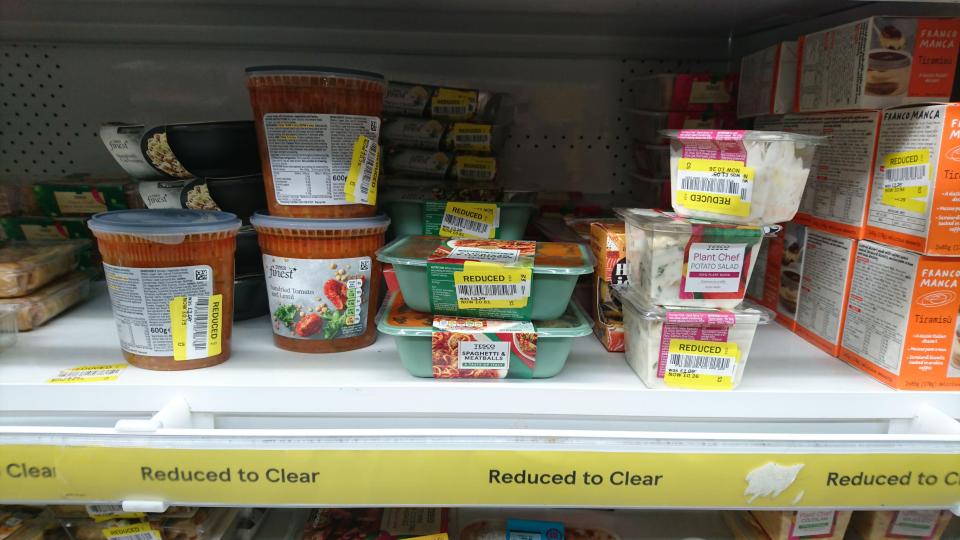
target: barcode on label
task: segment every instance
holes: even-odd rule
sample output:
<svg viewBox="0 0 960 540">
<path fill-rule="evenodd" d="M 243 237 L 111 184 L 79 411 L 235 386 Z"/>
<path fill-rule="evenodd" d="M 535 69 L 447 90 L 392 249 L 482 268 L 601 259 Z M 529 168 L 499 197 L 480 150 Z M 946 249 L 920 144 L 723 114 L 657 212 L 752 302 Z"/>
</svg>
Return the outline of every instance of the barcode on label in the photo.
<svg viewBox="0 0 960 540">
<path fill-rule="evenodd" d="M 470 106 L 465 104 L 455 104 L 451 105 L 437 104 L 432 105 L 432 114 L 435 116 L 465 116 L 471 113 Z"/>
<path fill-rule="evenodd" d="M 493 174 L 491 170 L 484 168 L 476 168 L 460 167 L 458 173 L 459 178 L 466 179 L 488 180 L 493 178 Z"/>
<path fill-rule="evenodd" d="M 455 216 L 451 214 L 444 214 L 443 219 L 443 225 L 447 227 L 458 229 L 465 233 L 472 232 L 478 234 L 470 236 L 477 236 L 483 238 L 489 237 L 490 226 L 489 224 L 461 217 Z"/>
<path fill-rule="evenodd" d="M 136 532 L 134 533 L 110 536 L 110 540 L 159 540 L 161 538 L 157 532 L 153 531 L 149 531 L 147 532 Z"/>
<path fill-rule="evenodd" d="M 701 372 L 724 373 L 728 371 L 734 358 L 699 355 L 669 353 L 668 368 L 683 369 L 692 369 Z"/>
<path fill-rule="evenodd" d="M 102 504 L 98 505 L 86 505 L 86 511 L 89 516 L 97 516 L 117 514 L 123 513 L 122 505 L 116 504 Z"/>
<path fill-rule="evenodd" d="M 455 137 L 456 142 L 461 143 L 482 143 L 487 142 L 489 136 L 485 134 L 457 134 Z"/>
<path fill-rule="evenodd" d="M 885 180 L 889 182 L 923 180 L 927 180 L 928 178 L 927 165 L 916 165 L 911 166 L 892 168 L 887 168 L 885 171 Z"/>
<path fill-rule="evenodd" d="M 57 375 L 47 381 L 49 383 L 56 384 L 86 382 L 99 382 L 116 380 L 127 366 L 119 363 L 118 365 L 101 365 L 81 366 L 76 368 L 60 370 Z"/>
<path fill-rule="evenodd" d="M 718 194 L 739 196 L 742 201 L 748 202 L 751 190 L 747 189 L 747 185 L 738 178 L 721 178 L 706 176 L 693 176 L 686 172 L 681 178 L 680 187 L 683 190 L 704 192 Z"/>
<path fill-rule="evenodd" d="M 472 297 L 477 296 L 481 296 L 489 298 L 493 297 L 506 298 L 511 298 L 523 294 L 526 290 L 526 286 L 511 284 L 506 285 L 457 285 L 457 292 L 460 297 L 468 296 Z"/>
<path fill-rule="evenodd" d="M 198 297 L 193 306 L 194 321 L 192 337 L 193 347 L 198 350 L 206 350 L 207 346 L 209 311 L 209 297 Z"/>
</svg>

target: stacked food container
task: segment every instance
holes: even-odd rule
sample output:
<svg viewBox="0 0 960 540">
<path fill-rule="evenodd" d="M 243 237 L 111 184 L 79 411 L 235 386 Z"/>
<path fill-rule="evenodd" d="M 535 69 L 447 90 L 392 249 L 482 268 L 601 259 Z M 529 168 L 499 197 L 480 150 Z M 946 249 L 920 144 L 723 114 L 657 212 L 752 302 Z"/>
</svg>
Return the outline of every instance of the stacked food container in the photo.
<svg viewBox="0 0 960 540">
<path fill-rule="evenodd" d="M 464 223 L 448 211 L 448 202 L 472 203 L 471 209 L 495 208 L 495 222 L 493 228 L 465 229 L 467 235 L 479 238 L 521 239 L 535 206 L 522 202 L 503 202 L 502 190 L 498 181 L 499 152 L 506 138 L 510 118 L 504 95 L 484 90 L 455 88 L 393 81 L 389 83 L 384 102 L 383 140 L 385 148 L 384 206 L 392 221 L 394 235 L 399 236 L 424 234 L 435 235 L 446 220 L 451 224 Z"/>
<path fill-rule="evenodd" d="M 491 240 L 429 236 L 408 236 L 395 241 L 378 252 L 379 261 L 393 265 L 400 291 L 387 297 L 378 326 L 381 332 L 395 336 L 398 351 L 405 368 L 414 376 L 442 378 L 542 378 L 554 376 L 563 368 L 575 337 L 590 334 L 590 324 L 579 306 L 571 300 L 578 276 L 593 272 L 593 264 L 585 246 L 573 243 Z"/>
<path fill-rule="evenodd" d="M 649 194 L 645 199 L 657 207 L 667 207 L 667 195 L 664 188 L 670 176 L 670 150 L 668 138 L 661 134 L 661 130 L 674 129 L 718 129 L 734 127 L 735 77 L 728 75 L 715 75 L 707 73 L 662 73 L 630 79 L 627 89 L 630 107 L 625 113 L 633 140 L 633 154 L 637 168 L 635 179 L 638 183 L 638 189 Z"/>
<path fill-rule="evenodd" d="M 730 390 L 741 382 L 756 327 L 769 319 L 767 313 L 741 305 L 764 235 L 775 229 L 775 224 L 792 219 L 797 210 L 817 144 L 823 138 L 785 133 L 711 130 L 668 130 L 659 132 L 670 140 L 671 202 L 675 213 L 656 210 L 626 209 L 618 211 L 626 223 L 626 246 L 630 285 L 617 290 L 623 303 L 627 361 L 647 386 L 704 390 Z"/>
</svg>

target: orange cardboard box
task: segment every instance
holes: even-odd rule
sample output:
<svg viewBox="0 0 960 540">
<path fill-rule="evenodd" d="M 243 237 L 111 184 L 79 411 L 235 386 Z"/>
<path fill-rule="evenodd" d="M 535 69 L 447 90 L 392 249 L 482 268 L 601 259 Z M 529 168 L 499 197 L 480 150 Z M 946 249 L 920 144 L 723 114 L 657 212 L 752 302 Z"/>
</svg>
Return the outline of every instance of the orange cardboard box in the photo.
<svg viewBox="0 0 960 540">
<path fill-rule="evenodd" d="M 960 256 L 960 102 L 895 108 L 884 111 L 879 136 L 874 177 L 871 193 L 866 238 L 889 245 L 931 255 Z"/>
<path fill-rule="evenodd" d="M 801 269 L 803 261 L 803 251 L 805 227 L 793 222 L 784 224 L 783 229 L 774 237 L 764 239 L 747 293 L 757 303 L 775 312 L 776 320 L 789 329 L 794 329 L 794 322 L 800 285 Z"/>
<path fill-rule="evenodd" d="M 591 225 L 591 248 L 597 260 L 597 265 L 593 278 L 593 295 L 592 302 L 595 334 L 609 352 L 624 352 L 624 332 L 621 303 L 610 294 L 611 285 L 625 284 L 629 280 L 626 260 L 625 227 L 623 223 L 595 222 Z"/>
<path fill-rule="evenodd" d="M 799 40 L 799 63 L 795 111 L 808 112 L 855 109 L 878 109 L 913 103 L 949 100 L 955 75 L 960 38 L 960 18 L 910 17 L 872 17 L 802 36 Z"/>
<path fill-rule="evenodd" d="M 802 249 L 802 264 L 800 285 L 797 297 L 794 331 L 799 335 L 819 348 L 834 356 L 839 354 L 844 318 L 846 313 L 854 260 L 858 241 L 809 227 L 806 230 L 804 245 Z"/>
<path fill-rule="evenodd" d="M 824 231 L 856 239 L 863 239 L 866 229 L 868 201 L 870 197 L 877 142 L 880 129 L 881 110 L 852 110 L 820 113 L 799 113 L 776 117 L 759 118 L 755 123 L 756 129 L 792 132 L 829 137 L 829 144 L 818 146 L 795 221 L 802 224 L 814 226 Z"/>
<path fill-rule="evenodd" d="M 843 331 L 840 358 L 892 387 L 913 390 L 960 390 L 960 329 L 957 322 L 960 301 L 960 258 L 932 257 L 863 240 L 857 248 Z"/>
</svg>

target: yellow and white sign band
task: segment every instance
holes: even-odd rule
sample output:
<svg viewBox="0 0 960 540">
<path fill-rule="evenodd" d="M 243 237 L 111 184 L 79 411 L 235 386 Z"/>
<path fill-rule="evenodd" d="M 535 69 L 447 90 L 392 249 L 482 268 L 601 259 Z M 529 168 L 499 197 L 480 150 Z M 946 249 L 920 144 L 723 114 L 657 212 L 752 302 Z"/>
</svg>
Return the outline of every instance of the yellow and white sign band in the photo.
<svg viewBox="0 0 960 540">
<path fill-rule="evenodd" d="M 865 454 L 861 452 L 822 454 L 697 453 L 456 450 L 409 450 L 191 449 L 90 446 L 0 445 L 0 501 L 115 501 L 132 498 L 180 503 L 211 503 L 241 505 L 282 504 L 311 506 L 362 505 L 421 505 L 717 507 L 830 507 L 911 506 L 948 507 L 960 501 L 960 464 L 955 454 Z"/>
</svg>

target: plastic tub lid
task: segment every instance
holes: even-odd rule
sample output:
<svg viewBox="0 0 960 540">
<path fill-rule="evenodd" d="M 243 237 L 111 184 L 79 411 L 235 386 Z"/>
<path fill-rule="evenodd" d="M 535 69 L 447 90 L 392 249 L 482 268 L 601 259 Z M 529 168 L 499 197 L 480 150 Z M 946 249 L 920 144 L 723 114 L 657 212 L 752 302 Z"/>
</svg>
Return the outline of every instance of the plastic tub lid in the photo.
<svg viewBox="0 0 960 540">
<path fill-rule="evenodd" d="M 671 129 L 667 130 L 660 130 L 658 133 L 673 140 L 680 140 L 678 135 L 682 132 L 686 133 L 683 140 L 716 140 L 711 136 L 707 135 L 714 132 L 741 133 L 743 140 L 764 142 L 787 141 L 817 145 L 826 144 L 828 137 L 778 131 L 740 130 L 718 130 L 704 129 L 682 130 Z M 702 133 L 703 137 L 696 136 Z"/>
<path fill-rule="evenodd" d="M 384 76 L 379 73 L 355 69 L 323 66 L 289 65 L 264 65 L 262 66 L 254 66 L 244 69 L 248 76 L 284 74 L 323 75 L 331 76 L 361 78 L 379 81 L 384 81 Z"/>
<path fill-rule="evenodd" d="M 140 235 L 189 234 L 203 234 L 239 230 L 242 221 L 235 215 L 229 212 L 180 209 L 129 209 L 105 212 L 94 215 L 88 223 L 90 229 L 97 232 Z"/>
<path fill-rule="evenodd" d="M 744 225 L 730 225 L 692 218 L 677 217 L 673 212 L 669 212 L 652 209 L 626 208 L 615 208 L 614 211 L 628 223 L 648 231 L 671 233 L 690 234 L 692 225 L 698 225 L 710 228 L 723 229 L 726 236 L 734 236 L 755 237 L 759 232 L 766 237 L 773 236 L 783 228 L 779 225 L 758 226 Z"/>
<path fill-rule="evenodd" d="M 533 322 L 538 337 L 553 338 L 569 338 L 586 336 L 592 333 L 592 326 L 582 309 L 575 301 L 571 300 L 566 311 L 560 318 L 549 321 L 537 321 Z M 403 302 L 402 296 L 399 292 L 389 293 L 385 300 L 378 315 L 378 330 L 384 334 L 409 337 L 429 337 L 433 332 L 432 321 L 432 314 L 410 310 L 412 326 L 397 326 L 391 323 L 388 316 L 398 302 Z M 503 321 L 507 323 L 521 321 Z"/>
<path fill-rule="evenodd" d="M 390 218 L 382 214 L 372 217 L 337 219 L 310 219 L 272 216 L 262 212 L 256 212 L 250 219 L 252 225 L 256 228 L 267 228 L 301 230 L 359 230 L 377 228 L 386 229 L 390 223 Z"/>
<path fill-rule="evenodd" d="M 657 305 L 648 305 L 632 287 L 626 287 L 611 287 L 613 295 L 634 309 L 643 320 L 662 321 L 666 318 L 668 311 L 673 312 L 714 314 L 721 313 L 734 313 L 737 323 L 746 323 L 767 324 L 773 319 L 773 315 L 769 310 L 746 300 L 741 306 L 734 309 L 727 309 L 688 307 L 668 307 Z"/>
<path fill-rule="evenodd" d="M 579 275 L 592 273 L 595 265 L 592 255 L 583 244 L 571 243 L 537 242 L 537 251 L 534 261 L 533 274 Z M 452 240 L 465 240 L 461 239 L 444 238 L 437 236 L 405 236 L 397 239 L 378 250 L 377 257 L 381 262 L 396 265 L 426 267 L 427 259 L 442 243 Z M 541 264 L 538 260 L 542 258 L 541 249 L 546 244 L 557 244 L 574 246 L 579 255 L 565 258 L 564 262 L 570 264 Z M 558 256 L 552 256 L 553 260 Z"/>
</svg>

